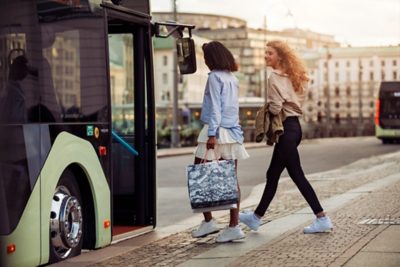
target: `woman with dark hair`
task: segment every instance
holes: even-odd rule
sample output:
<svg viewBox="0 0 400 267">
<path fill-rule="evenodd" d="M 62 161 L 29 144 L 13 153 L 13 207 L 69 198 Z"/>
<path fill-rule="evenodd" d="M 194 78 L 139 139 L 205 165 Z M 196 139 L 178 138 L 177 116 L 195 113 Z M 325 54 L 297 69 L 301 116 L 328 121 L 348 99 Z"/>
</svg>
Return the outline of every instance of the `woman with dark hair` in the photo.
<svg viewBox="0 0 400 267">
<path fill-rule="evenodd" d="M 302 138 L 302 131 L 300 126 L 299 119 L 302 115 L 301 105 L 304 98 L 305 88 L 308 80 L 306 68 L 300 59 L 292 49 L 283 41 L 269 41 L 266 46 L 265 59 L 267 66 L 272 67 L 272 72 L 268 79 L 267 88 L 267 97 L 268 111 L 272 114 L 276 115 L 281 113 L 283 118 L 283 123 L 284 133 L 279 137 L 279 141 L 275 146 L 269 167 L 266 174 L 267 180 L 262 198 L 254 212 L 248 212 L 240 213 L 240 221 L 248 226 L 251 230 L 257 230 L 261 223 L 261 219 L 264 215 L 277 190 L 279 179 L 282 172 L 285 168 L 303 196 L 307 201 L 316 217 L 313 223 L 309 226 L 304 228 L 304 233 L 315 233 L 324 232 L 333 228 L 331 220 L 325 213 L 320 203 L 314 190 L 306 178 L 303 171 L 300 163 L 300 159 L 297 147 L 300 143 Z"/>
<path fill-rule="evenodd" d="M 238 67 L 231 52 L 220 42 L 213 41 L 202 46 L 205 62 L 210 71 L 205 89 L 201 113 L 201 120 L 204 124 L 198 138 L 198 145 L 195 151 L 195 164 L 199 164 L 202 160 L 234 159 L 237 172 L 237 159 L 245 159 L 249 157 L 243 145 L 243 133 L 239 121 L 239 103 L 238 98 L 239 92 L 238 79 L 231 73 L 238 70 Z M 237 204 L 237 208 L 230 209 L 230 220 L 229 224 L 217 238 L 216 242 L 228 242 L 246 237 L 238 225 L 238 215 L 240 199 L 240 192 Z M 192 232 L 192 236 L 197 238 L 206 236 L 219 231 L 215 219 L 213 219 L 211 212 L 203 212 L 204 219 L 198 229 Z M 211 152 L 207 152 L 207 150 L 214 150 Z"/>
</svg>

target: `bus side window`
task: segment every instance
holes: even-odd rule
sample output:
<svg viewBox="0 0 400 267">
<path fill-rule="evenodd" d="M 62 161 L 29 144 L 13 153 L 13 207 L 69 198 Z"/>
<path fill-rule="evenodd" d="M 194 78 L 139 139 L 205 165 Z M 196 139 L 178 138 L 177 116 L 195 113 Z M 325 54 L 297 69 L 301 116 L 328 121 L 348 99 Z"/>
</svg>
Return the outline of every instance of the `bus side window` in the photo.
<svg viewBox="0 0 400 267">
<path fill-rule="evenodd" d="M 5 86 L 0 93 L 0 121 L 4 123 L 27 123 L 28 121 L 27 100 L 26 102 L 27 96 L 26 95 L 33 92 L 29 92 L 30 88 L 24 81 L 30 74 L 34 75 L 35 71 L 28 64 L 28 58 L 24 55 L 17 55 L 12 61 L 9 68 L 8 80 Z M 12 50 L 10 54 L 13 52 Z"/>
</svg>

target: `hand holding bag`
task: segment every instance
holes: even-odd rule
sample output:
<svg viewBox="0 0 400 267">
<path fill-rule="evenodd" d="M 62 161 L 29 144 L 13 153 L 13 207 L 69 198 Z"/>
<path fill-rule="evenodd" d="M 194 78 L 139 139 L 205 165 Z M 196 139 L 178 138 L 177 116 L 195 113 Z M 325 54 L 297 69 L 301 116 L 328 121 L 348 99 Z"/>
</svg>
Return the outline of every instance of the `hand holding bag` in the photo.
<svg viewBox="0 0 400 267">
<path fill-rule="evenodd" d="M 190 165 L 186 167 L 187 173 L 188 187 L 191 206 L 194 211 L 200 212 L 223 209 L 229 209 L 234 208 L 238 200 L 238 193 L 237 178 L 235 168 L 235 160 L 222 160 Z"/>
</svg>

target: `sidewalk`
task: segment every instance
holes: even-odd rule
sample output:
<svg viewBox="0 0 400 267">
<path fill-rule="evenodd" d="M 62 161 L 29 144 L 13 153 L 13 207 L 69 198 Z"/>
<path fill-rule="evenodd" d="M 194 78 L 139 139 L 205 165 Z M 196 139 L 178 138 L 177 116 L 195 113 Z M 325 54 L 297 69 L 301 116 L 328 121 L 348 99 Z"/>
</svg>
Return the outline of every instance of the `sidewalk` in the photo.
<svg viewBox="0 0 400 267">
<path fill-rule="evenodd" d="M 154 239 L 141 245 L 131 239 L 126 243 L 122 242 L 95 252 L 98 256 L 90 258 L 87 254 L 56 265 L 63 266 L 347 266 L 378 266 L 383 267 L 400 265 L 400 152 L 364 159 L 339 169 L 312 175 L 309 178 L 334 224 L 333 233 L 309 235 L 302 234 L 303 227 L 309 224 L 313 218 L 310 209 L 290 179 L 282 179 L 275 198 L 258 232 L 254 232 L 244 227 L 247 237 L 242 241 L 224 244 L 215 243 L 216 234 L 200 239 L 191 238 L 190 233 L 192 229 L 182 229 L 176 233 L 160 239 L 154 238 L 159 229 L 150 234 Z M 264 185 L 256 186 L 250 197 L 242 202 L 242 207 L 254 208 L 258 201 Z M 228 222 L 228 215 L 216 218 L 223 228 Z"/>
<path fill-rule="evenodd" d="M 257 247 L 253 246 L 248 252 L 232 261 L 228 266 L 364 266 L 400 266 L 400 206 L 398 202 L 400 194 L 400 175 L 392 175 L 384 179 L 385 185 L 375 183 L 352 190 L 344 194 L 323 202 L 323 206 L 328 207 L 329 214 L 334 223 L 334 231 L 328 234 L 306 235 L 301 233 L 303 227 L 308 224 L 309 216 L 305 216 L 308 209 L 304 209 L 286 217 L 267 224 L 257 233 L 249 233 L 247 238 L 264 239 L 263 244 Z M 283 233 L 286 229 L 279 231 L 284 224 L 301 225 L 293 230 Z M 187 262 L 181 266 L 204 266 L 203 264 L 197 265 Z M 344 205 L 337 207 L 337 201 L 346 201 Z M 276 230 L 276 238 L 268 242 L 264 242 L 273 236 Z"/>
</svg>

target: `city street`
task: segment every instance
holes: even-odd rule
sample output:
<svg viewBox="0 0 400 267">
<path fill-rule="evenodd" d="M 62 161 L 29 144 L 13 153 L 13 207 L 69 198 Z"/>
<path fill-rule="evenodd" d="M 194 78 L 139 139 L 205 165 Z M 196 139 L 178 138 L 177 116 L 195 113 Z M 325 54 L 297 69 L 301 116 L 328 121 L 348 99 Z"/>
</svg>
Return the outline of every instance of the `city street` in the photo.
<svg viewBox="0 0 400 267">
<path fill-rule="evenodd" d="M 392 152 L 400 150 L 400 145 L 396 144 L 392 144 L 382 145 L 381 141 L 373 137 L 355 137 L 353 138 L 337 138 L 305 140 L 300 144 L 299 148 L 302 164 L 306 175 L 312 174 L 335 169 L 356 161 L 360 159 Z M 193 155 L 183 155 L 185 156 L 167 157 L 158 159 L 157 166 L 158 190 L 158 220 L 157 227 L 164 227 L 177 222 L 187 219 L 193 215 L 188 201 L 188 197 L 185 173 L 185 166 L 193 162 Z M 239 162 L 238 173 L 239 180 L 243 201 L 249 195 L 254 186 L 265 182 L 265 174 L 272 152 L 272 147 L 262 146 L 259 148 L 247 149 L 251 159 Z M 283 178 L 288 176 L 286 170 L 282 175 Z"/>
<path fill-rule="evenodd" d="M 179 222 L 175 215 L 185 216 L 185 212 L 177 212 L 189 205 L 183 192 L 181 199 L 174 202 L 172 197 L 159 196 L 159 213 L 166 206 L 175 205 L 174 213 L 170 214 L 169 225 L 161 227 L 150 233 L 123 241 L 103 249 L 84 253 L 80 256 L 58 264 L 57 266 L 239 266 L 372 266 L 399 266 L 400 260 L 400 216 L 400 205 L 398 198 L 400 191 L 400 145 L 383 145 L 377 140 L 371 137 L 364 138 L 341 138 L 306 141 L 301 147 L 303 159 L 308 178 L 319 196 L 322 205 L 332 219 L 334 226 L 333 232 L 329 234 L 306 235 L 302 234 L 302 228 L 310 223 L 313 217 L 311 210 L 291 180 L 286 178 L 282 179 L 275 198 L 272 203 L 257 232 L 251 231 L 242 225 L 247 237 L 242 241 L 225 244 L 215 243 L 216 234 L 198 239 L 192 238 L 189 232 L 200 223 L 201 214 L 194 216 L 189 210 L 185 219 Z M 242 164 L 241 176 L 247 175 L 241 181 L 249 193 L 243 198 L 242 207 L 253 209 L 258 202 L 263 189 L 263 181 L 257 185 L 251 186 L 257 180 L 252 180 L 261 170 L 254 170 L 256 161 L 263 161 L 262 154 L 271 148 L 254 148 L 248 149 L 254 160 L 254 164 Z M 190 160 L 191 155 L 159 159 L 159 168 L 166 163 L 179 162 L 168 171 L 165 164 L 163 173 L 165 177 L 176 171 L 178 165 L 186 166 L 183 159 Z M 221 228 L 227 225 L 229 217 L 225 211 L 214 214 Z M 169 193 L 174 196 L 178 196 L 179 179 L 171 179 L 171 183 L 175 182 Z M 171 203 L 162 203 L 171 200 Z"/>
<path fill-rule="evenodd" d="M 309 0 L 287 1 L 272 0 L 234 1 L 230 0 L 208 1 L 148 0 L 122 1 L 0 0 L 0 266 L 117 267 L 177 266 L 182 267 L 270 266 L 275 267 L 400 267 L 400 26 L 400 1 L 323 1 Z"/>
</svg>

